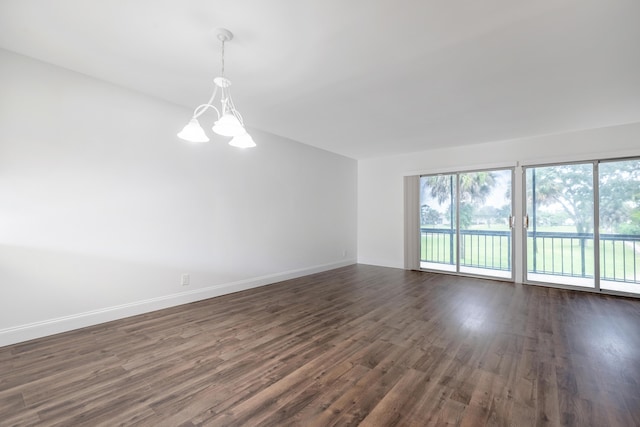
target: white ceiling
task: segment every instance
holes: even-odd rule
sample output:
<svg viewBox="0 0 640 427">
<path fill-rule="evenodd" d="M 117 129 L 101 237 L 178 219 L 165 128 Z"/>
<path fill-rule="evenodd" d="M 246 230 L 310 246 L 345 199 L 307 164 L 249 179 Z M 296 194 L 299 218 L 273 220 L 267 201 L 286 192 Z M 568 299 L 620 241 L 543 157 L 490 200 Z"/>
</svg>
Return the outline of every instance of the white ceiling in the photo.
<svg viewBox="0 0 640 427">
<path fill-rule="evenodd" d="M 236 35 L 226 47 L 226 74 L 233 82 L 234 101 L 249 126 L 358 159 L 404 153 L 446 146 L 463 145 L 640 121 L 640 0 L 240 0 L 230 1 L 208 0 L 0 0 L 0 47 L 192 108 L 207 100 L 220 67 L 220 44 L 213 29 L 226 26 Z"/>
</svg>

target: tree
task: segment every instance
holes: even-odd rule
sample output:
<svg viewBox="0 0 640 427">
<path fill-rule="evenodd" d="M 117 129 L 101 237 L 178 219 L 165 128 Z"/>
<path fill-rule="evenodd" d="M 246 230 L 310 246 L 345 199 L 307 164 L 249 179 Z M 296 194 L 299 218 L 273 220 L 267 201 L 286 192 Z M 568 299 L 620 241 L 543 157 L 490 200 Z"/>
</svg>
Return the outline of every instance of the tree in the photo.
<svg viewBox="0 0 640 427">
<path fill-rule="evenodd" d="M 512 208 L 511 204 L 505 204 L 499 208 L 497 213 L 497 217 L 501 219 L 505 225 L 509 225 L 509 218 L 511 217 L 512 213 Z M 507 191 L 506 197 L 510 200 L 511 196 L 511 191 L 510 186 Z"/>
<path fill-rule="evenodd" d="M 500 220 L 502 210 L 493 206 L 484 205 L 479 209 L 476 210 L 475 215 L 476 220 L 481 220 L 483 224 L 485 224 L 490 227 L 495 221 L 496 219 Z"/>
<path fill-rule="evenodd" d="M 436 210 L 427 205 L 421 205 L 421 225 L 434 224 L 438 224 L 441 219 L 441 214 Z"/>
<path fill-rule="evenodd" d="M 495 184 L 495 175 L 491 172 L 476 172 L 472 173 L 464 173 L 459 175 L 460 179 L 460 224 L 461 228 L 466 228 L 470 225 L 474 210 L 477 205 L 485 202 Z M 428 189 L 432 197 L 436 199 L 440 205 L 448 201 L 451 205 L 455 196 L 455 175 L 437 175 L 427 177 L 423 182 L 423 189 Z M 453 217 L 450 206 L 449 214 L 453 220 Z M 452 227 L 455 221 L 451 221 Z"/>
<path fill-rule="evenodd" d="M 609 162 L 600 164 L 599 168 L 600 174 L 600 186 L 599 190 L 600 202 L 600 225 L 605 228 L 627 234 L 640 234 L 640 160 Z M 635 228 L 636 232 L 628 233 Z"/>
<path fill-rule="evenodd" d="M 577 233 L 586 233 L 592 231 L 593 225 L 593 191 L 592 164 L 569 164 L 563 165 L 537 168 L 530 170 L 530 179 L 527 186 L 527 198 L 532 204 L 541 205 L 559 204 L 574 222 Z"/>
<path fill-rule="evenodd" d="M 628 223 L 621 224 L 618 231 L 622 234 L 636 235 L 640 235 L 640 208 L 636 208 L 630 215 Z"/>
<path fill-rule="evenodd" d="M 578 233 L 593 233 L 594 198 L 593 185 L 593 167 L 591 163 L 586 164 L 571 164 L 531 169 L 528 176 L 527 195 L 528 203 L 533 204 L 547 206 L 558 204 L 573 222 Z M 629 219 L 633 210 L 638 208 L 638 189 L 640 185 L 640 161 L 627 161 L 625 162 L 607 162 L 599 165 L 600 225 L 605 228 L 615 229 Z"/>
</svg>

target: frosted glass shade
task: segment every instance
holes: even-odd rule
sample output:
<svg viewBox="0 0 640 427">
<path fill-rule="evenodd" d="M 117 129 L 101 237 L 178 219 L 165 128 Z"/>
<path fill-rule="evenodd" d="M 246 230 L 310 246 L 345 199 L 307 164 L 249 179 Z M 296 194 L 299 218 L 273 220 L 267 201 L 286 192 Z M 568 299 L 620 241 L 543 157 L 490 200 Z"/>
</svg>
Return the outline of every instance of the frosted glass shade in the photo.
<svg viewBox="0 0 640 427">
<path fill-rule="evenodd" d="M 245 131 L 243 134 L 233 137 L 229 143 L 229 145 L 236 147 L 243 148 L 248 148 L 255 147 L 256 145 L 251 136 Z"/>
<path fill-rule="evenodd" d="M 182 139 L 191 142 L 208 142 L 209 140 L 204 131 L 200 125 L 197 119 L 193 118 L 190 121 L 177 136 Z"/>
<path fill-rule="evenodd" d="M 223 136 L 230 136 L 234 137 L 246 133 L 246 131 L 238 119 L 234 115 L 230 114 L 224 114 L 220 119 L 215 122 L 212 130 L 216 133 Z"/>
</svg>

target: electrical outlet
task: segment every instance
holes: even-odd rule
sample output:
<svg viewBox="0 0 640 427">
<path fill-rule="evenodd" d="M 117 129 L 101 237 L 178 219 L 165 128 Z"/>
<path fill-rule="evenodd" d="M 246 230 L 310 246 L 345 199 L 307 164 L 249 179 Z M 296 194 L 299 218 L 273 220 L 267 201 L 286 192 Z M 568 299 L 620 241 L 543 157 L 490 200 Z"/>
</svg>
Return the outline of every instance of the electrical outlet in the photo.
<svg viewBox="0 0 640 427">
<path fill-rule="evenodd" d="M 188 273 L 183 273 L 181 277 L 181 285 L 184 286 L 188 286 L 190 281 L 190 278 Z"/>
<path fill-rule="evenodd" d="M 344 249 L 342 254 L 343 258 L 346 258 L 348 253 L 346 249 Z"/>
</svg>

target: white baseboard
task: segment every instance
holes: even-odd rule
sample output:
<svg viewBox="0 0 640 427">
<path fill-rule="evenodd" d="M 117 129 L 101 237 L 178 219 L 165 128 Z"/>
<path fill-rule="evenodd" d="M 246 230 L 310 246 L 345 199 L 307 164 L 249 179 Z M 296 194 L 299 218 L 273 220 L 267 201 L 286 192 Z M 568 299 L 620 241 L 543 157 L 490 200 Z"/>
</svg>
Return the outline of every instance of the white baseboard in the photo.
<svg viewBox="0 0 640 427">
<path fill-rule="evenodd" d="M 0 347 L 77 329 L 171 307 L 262 286 L 355 264 L 355 258 L 338 262 L 320 265 L 222 284 L 164 296 L 76 314 L 7 328 L 0 330 Z"/>
</svg>

